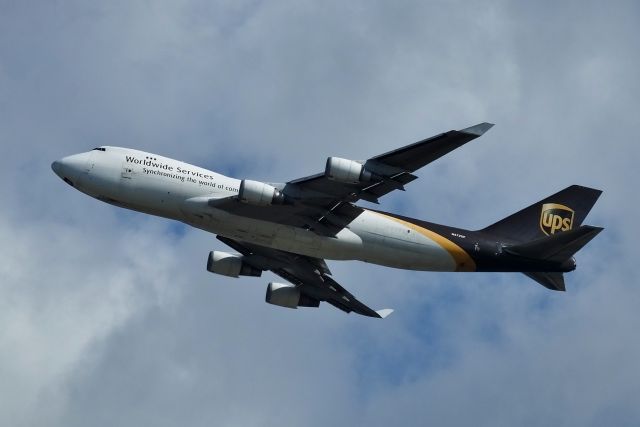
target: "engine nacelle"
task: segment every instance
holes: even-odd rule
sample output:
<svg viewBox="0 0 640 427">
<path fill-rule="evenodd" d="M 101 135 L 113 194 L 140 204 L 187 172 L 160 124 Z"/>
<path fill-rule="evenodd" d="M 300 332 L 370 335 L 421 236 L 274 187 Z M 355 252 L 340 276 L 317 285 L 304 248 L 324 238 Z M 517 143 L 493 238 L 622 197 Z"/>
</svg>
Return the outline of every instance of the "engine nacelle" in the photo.
<svg viewBox="0 0 640 427">
<path fill-rule="evenodd" d="M 301 294 L 299 289 L 294 284 L 285 284 L 273 282 L 268 284 L 265 301 L 268 303 L 288 308 L 297 309 Z"/>
<path fill-rule="evenodd" d="M 370 182 L 372 179 L 372 174 L 365 169 L 364 165 L 358 162 L 351 160 L 335 157 L 329 157 L 326 162 L 325 175 L 328 178 L 340 182 L 355 184 L 365 182 Z"/>
<path fill-rule="evenodd" d="M 209 255 L 207 265 L 207 270 L 210 272 L 231 277 L 248 276 L 254 276 L 258 277 L 262 275 L 262 271 L 243 262 L 243 256 L 235 254 L 219 251 L 212 251 Z"/>
<path fill-rule="evenodd" d="M 249 180 L 242 180 L 240 186 L 238 196 L 239 201 L 252 205 L 265 206 L 276 204 L 283 204 L 285 199 L 283 194 L 276 188 L 268 184 L 261 182 Z"/>
<path fill-rule="evenodd" d="M 268 284 L 265 301 L 268 303 L 288 308 L 296 308 L 301 306 L 306 307 L 319 307 L 320 301 L 301 293 L 298 287 L 292 284 L 286 284 L 271 282 Z"/>
</svg>

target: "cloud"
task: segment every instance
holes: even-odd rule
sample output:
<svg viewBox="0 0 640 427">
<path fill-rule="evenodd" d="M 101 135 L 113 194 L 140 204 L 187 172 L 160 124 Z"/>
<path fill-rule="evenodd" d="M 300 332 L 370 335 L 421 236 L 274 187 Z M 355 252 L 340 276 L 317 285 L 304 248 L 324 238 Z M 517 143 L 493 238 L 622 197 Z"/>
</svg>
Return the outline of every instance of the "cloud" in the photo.
<svg viewBox="0 0 640 427">
<path fill-rule="evenodd" d="M 638 425 L 640 414 L 633 400 L 640 386 L 634 362 L 640 355 L 633 328 L 638 322 L 637 224 L 638 204 L 632 188 L 639 178 L 635 162 L 640 151 L 632 136 L 637 125 L 637 5 L 629 1 L 606 7 L 597 2 L 523 4 L 512 2 L 410 2 L 401 5 L 382 2 L 205 2 L 184 0 L 168 4 L 141 2 L 83 3 L 20 2 L 5 6 L 0 21 L 0 138 L 4 149 L 0 179 L 0 368 L 1 425 L 242 425 L 411 424 Z M 579 269 L 567 277 L 569 293 L 550 293 L 519 274 L 464 275 L 406 272 L 355 262 L 332 262 L 335 278 L 373 307 L 391 306 L 398 311 L 382 323 L 325 308 L 289 311 L 264 304 L 264 286 L 271 277 L 233 280 L 208 274 L 204 268 L 207 252 L 221 245 L 208 234 L 99 203 L 65 186 L 48 168 L 53 159 L 103 144 L 141 148 L 241 177 L 283 181 L 322 170 L 325 156 L 367 157 L 451 128 L 461 128 L 485 120 L 498 123 L 488 134 L 426 168 L 405 193 L 385 198 L 383 208 L 433 221 L 478 229 L 569 184 L 580 183 L 606 190 L 587 221 L 607 229 L 578 256 Z"/>
</svg>

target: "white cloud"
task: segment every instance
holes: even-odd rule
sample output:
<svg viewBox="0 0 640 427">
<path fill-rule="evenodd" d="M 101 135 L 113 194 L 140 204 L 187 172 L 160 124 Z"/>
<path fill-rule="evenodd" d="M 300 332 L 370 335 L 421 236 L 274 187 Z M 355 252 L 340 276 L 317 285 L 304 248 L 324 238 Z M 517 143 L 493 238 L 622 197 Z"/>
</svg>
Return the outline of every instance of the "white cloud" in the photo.
<svg viewBox="0 0 640 427">
<path fill-rule="evenodd" d="M 143 231 L 125 230 L 125 236 L 110 236 L 107 229 L 89 230 L 54 223 L 40 224 L 18 224 L 9 222 L 4 219 L 0 224 L 0 238 L 3 242 L 0 253 L 2 259 L 0 291 L 2 295 L 0 306 L 0 368 L 3 380 L 0 395 L 4 408 L 0 417 L 1 423 L 9 425 L 34 425 L 47 421 L 52 414 L 64 409 L 66 393 L 63 386 L 68 377 L 74 375 L 78 363 L 90 353 L 96 344 L 135 317 L 136 312 L 154 306 L 166 307 L 166 303 L 176 299 L 178 294 L 166 285 L 171 279 L 168 271 L 174 262 L 167 247 L 153 247 L 151 236 L 162 231 L 151 227 Z"/>
</svg>

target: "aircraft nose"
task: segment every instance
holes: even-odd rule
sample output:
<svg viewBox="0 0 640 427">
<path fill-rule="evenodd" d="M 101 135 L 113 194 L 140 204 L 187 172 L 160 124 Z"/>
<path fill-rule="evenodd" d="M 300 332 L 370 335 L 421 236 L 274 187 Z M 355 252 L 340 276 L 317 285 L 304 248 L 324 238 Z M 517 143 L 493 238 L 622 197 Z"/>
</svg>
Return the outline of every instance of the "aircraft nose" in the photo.
<svg viewBox="0 0 640 427">
<path fill-rule="evenodd" d="M 62 177 L 62 164 L 60 160 L 55 160 L 51 165 L 52 170 L 59 176 Z"/>
<path fill-rule="evenodd" d="M 82 171 L 86 170 L 87 160 L 87 156 L 84 154 L 76 154 L 54 161 L 51 165 L 52 171 L 66 182 L 73 185 Z"/>
</svg>

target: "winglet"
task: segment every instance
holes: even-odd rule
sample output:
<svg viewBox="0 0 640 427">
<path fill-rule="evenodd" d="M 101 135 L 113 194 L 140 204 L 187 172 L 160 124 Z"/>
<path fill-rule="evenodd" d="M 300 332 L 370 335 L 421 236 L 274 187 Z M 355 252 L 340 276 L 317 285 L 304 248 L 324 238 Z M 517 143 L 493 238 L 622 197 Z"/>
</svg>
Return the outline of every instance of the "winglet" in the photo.
<svg viewBox="0 0 640 427">
<path fill-rule="evenodd" d="M 480 136 L 482 135 L 495 125 L 494 124 L 485 122 L 479 124 L 460 130 L 460 132 Z"/>
<path fill-rule="evenodd" d="M 379 317 L 383 319 L 387 317 L 391 314 L 392 314 L 394 310 L 392 309 L 380 309 L 382 310 L 377 310 L 376 313 Z"/>
</svg>

